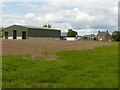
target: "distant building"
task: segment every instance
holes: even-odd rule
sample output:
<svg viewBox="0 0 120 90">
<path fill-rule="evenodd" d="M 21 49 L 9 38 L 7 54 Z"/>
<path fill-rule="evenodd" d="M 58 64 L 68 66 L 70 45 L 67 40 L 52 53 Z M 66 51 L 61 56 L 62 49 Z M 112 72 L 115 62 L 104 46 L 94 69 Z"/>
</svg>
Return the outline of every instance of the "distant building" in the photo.
<svg viewBox="0 0 120 90">
<path fill-rule="evenodd" d="M 78 36 L 77 39 L 80 40 L 82 39 L 82 36 Z"/>
<path fill-rule="evenodd" d="M 61 30 L 54 29 L 50 28 L 37 27 L 29 26 L 16 25 L 12 25 L 12 26 L 7 27 L 3 29 L 3 39 L 47 39 L 60 40 L 61 32 Z"/>
<path fill-rule="evenodd" d="M 84 40 L 95 40 L 93 39 L 97 37 L 96 36 L 95 34 L 91 34 L 89 35 L 85 35 L 81 38 Z"/>
<path fill-rule="evenodd" d="M 104 32 L 102 32 L 98 31 L 98 33 L 96 39 L 100 41 L 109 41 L 111 38 L 111 36 L 108 31 Z"/>
<path fill-rule="evenodd" d="M 81 38 L 84 40 L 86 40 L 90 39 L 90 35 L 85 35 Z"/>
<path fill-rule="evenodd" d="M 66 40 L 67 36 L 67 32 L 61 32 L 61 40 Z"/>
<path fill-rule="evenodd" d="M 95 39 L 96 37 L 96 35 L 94 34 L 90 34 L 90 39 Z"/>
</svg>

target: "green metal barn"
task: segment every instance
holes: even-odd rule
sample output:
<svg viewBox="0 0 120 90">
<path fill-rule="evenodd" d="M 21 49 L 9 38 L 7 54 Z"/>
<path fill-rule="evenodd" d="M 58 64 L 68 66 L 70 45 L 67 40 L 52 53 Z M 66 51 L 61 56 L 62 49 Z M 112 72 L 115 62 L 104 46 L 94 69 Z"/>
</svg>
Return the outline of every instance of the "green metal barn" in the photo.
<svg viewBox="0 0 120 90">
<path fill-rule="evenodd" d="M 8 27 L 7 27 L 3 29 L 3 39 L 49 39 L 60 40 L 61 30 L 54 29 L 48 28 L 35 27 L 18 25 L 13 25 Z"/>
</svg>

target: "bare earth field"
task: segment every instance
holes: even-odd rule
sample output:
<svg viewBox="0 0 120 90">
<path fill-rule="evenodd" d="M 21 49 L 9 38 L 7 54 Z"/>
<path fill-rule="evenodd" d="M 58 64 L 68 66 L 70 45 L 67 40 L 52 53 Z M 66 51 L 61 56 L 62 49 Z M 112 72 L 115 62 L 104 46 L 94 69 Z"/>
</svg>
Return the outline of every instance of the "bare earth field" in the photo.
<svg viewBox="0 0 120 90">
<path fill-rule="evenodd" d="M 2 40 L 2 55 L 12 55 L 27 54 L 31 54 L 35 53 L 34 54 L 46 51 L 49 52 L 59 51 L 74 50 L 82 50 L 93 49 L 93 48 L 105 45 L 109 45 L 113 43 L 109 42 L 105 42 L 95 41 L 70 41 L 54 40 Z"/>
</svg>

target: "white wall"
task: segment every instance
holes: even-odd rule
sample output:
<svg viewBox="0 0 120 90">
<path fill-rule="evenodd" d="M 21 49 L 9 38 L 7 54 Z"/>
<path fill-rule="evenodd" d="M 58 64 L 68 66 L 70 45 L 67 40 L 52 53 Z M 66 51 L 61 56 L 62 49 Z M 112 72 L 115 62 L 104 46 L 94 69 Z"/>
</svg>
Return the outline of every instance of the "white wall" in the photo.
<svg viewBox="0 0 120 90">
<path fill-rule="evenodd" d="M 26 39 L 35 39 L 48 40 L 60 40 L 60 38 L 48 38 L 36 37 L 29 37 Z M 18 38 L 17 36 L 17 39 L 21 39 L 23 38 L 19 36 Z M 13 37 L 8 37 L 8 39 L 13 39 Z M 2 38 L 5 39 L 5 37 Z"/>
<path fill-rule="evenodd" d="M 12 39 L 14 38 L 9 36 L 8 39 Z"/>
<path fill-rule="evenodd" d="M 12 39 L 14 38 L 9 36 L 8 39 Z M 17 37 L 17 39 L 22 39 L 22 37 Z M 5 39 L 5 37 L 2 38 Z"/>
<path fill-rule="evenodd" d="M 13 39 L 13 37 L 8 37 L 8 39 Z M 3 38 L 4 39 L 5 39 L 4 35 Z"/>
<path fill-rule="evenodd" d="M 67 37 L 66 40 L 69 41 L 73 41 L 77 40 L 76 37 Z"/>
<path fill-rule="evenodd" d="M 4 39 L 5 39 L 4 35 L 3 38 Z"/>
<path fill-rule="evenodd" d="M 22 39 L 22 37 L 17 37 L 17 39 Z"/>
</svg>

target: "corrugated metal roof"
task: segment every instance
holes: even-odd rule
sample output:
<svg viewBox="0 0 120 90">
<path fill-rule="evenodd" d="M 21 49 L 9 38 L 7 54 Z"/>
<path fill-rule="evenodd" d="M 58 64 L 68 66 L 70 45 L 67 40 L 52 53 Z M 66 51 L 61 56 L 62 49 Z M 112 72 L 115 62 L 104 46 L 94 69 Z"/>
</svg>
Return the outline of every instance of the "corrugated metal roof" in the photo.
<svg viewBox="0 0 120 90">
<path fill-rule="evenodd" d="M 42 28 L 37 26 L 32 26 L 24 25 L 18 25 L 21 26 L 28 28 Z"/>
</svg>

